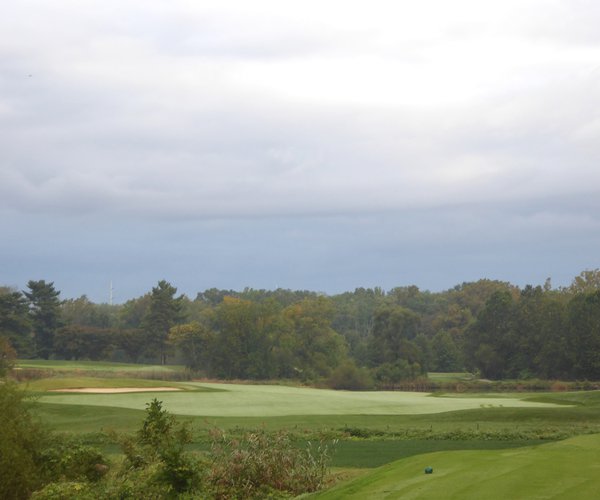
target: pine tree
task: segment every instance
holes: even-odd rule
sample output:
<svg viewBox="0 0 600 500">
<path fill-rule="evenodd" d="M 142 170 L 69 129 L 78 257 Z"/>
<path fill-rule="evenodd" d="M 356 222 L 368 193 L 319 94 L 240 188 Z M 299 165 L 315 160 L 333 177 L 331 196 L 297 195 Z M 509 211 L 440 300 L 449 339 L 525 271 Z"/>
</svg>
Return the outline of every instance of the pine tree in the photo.
<svg viewBox="0 0 600 500">
<path fill-rule="evenodd" d="M 43 280 L 37 281 L 30 280 L 27 285 L 30 291 L 24 293 L 30 303 L 30 317 L 32 322 L 33 328 L 35 349 L 36 355 L 44 359 L 48 359 L 53 350 L 53 345 L 55 332 L 62 326 L 60 314 L 60 301 L 59 299 L 60 291 L 55 290 L 53 282 L 47 283 Z"/>
<path fill-rule="evenodd" d="M 166 364 L 167 356 L 167 341 L 169 330 L 174 326 L 182 322 L 184 318 L 182 314 L 183 303 L 183 296 L 175 297 L 177 289 L 170 284 L 166 280 L 162 280 L 152 290 L 150 304 L 148 309 L 142 320 L 142 329 L 147 340 L 146 349 L 146 354 L 153 356 L 159 356 L 161 364 Z"/>
</svg>

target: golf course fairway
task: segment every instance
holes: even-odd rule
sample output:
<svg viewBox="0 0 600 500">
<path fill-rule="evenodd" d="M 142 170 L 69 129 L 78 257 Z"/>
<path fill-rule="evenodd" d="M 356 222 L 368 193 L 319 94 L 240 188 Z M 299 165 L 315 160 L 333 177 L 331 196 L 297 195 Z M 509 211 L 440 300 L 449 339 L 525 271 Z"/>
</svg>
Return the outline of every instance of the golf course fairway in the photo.
<svg viewBox="0 0 600 500">
<path fill-rule="evenodd" d="M 600 434 L 573 437 L 564 441 L 516 449 L 437 452 L 410 457 L 383 466 L 366 475 L 322 493 L 311 495 L 306 498 L 317 500 L 346 499 L 451 499 L 472 500 L 563 499 L 583 500 L 600 498 Z M 428 465 L 433 468 L 433 474 L 425 474 L 424 470 Z"/>
<path fill-rule="evenodd" d="M 373 391 L 369 392 L 354 392 L 272 385 L 189 383 L 176 384 L 187 389 L 179 392 L 153 392 L 122 394 L 83 394 L 47 393 L 37 400 L 41 403 L 114 407 L 143 410 L 153 397 L 160 399 L 165 409 L 174 414 L 196 416 L 227 417 L 268 417 L 298 415 L 408 415 L 440 413 L 460 410 L 508 407 L 517 408 L 548 408 L 556 405 L 546 403 L 526 401 L 515 396 L 432 397 L 429 393 Z"/>
</svg>

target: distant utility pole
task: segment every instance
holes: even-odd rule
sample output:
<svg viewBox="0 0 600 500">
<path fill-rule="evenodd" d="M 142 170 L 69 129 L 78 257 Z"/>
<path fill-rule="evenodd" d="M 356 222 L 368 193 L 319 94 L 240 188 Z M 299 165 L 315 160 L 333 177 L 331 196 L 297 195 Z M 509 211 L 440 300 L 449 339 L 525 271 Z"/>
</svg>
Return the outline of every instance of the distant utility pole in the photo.
<svg viewBox="0 0 600 500">
<path fill-rule="evenodd" d="M 113 288 L 113 283 L 111 279 L 110 283 L 109 296 L 109 303 L 112 307 L 113 303 L 113 293 L 114 289 Z"/>
</svg>

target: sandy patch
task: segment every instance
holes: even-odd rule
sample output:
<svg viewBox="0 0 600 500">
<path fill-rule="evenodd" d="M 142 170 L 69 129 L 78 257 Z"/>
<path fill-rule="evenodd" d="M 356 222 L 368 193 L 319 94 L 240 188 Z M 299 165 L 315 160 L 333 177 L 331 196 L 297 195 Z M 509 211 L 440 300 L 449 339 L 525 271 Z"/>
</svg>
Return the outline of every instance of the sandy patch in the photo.
<svg viewBox="0 0 600 500">
<path fill-rule="evenodd" d="M 81 393 L 113 394 L 118 393 L 143 392 L 155 392 L 176 391 L 180 391 L 181 389 L 173 387 L 123 387 L 121 388 L 80 388 L 58 389 L 51 390 L 48 392 L 58 392 Z"/>
</svg>

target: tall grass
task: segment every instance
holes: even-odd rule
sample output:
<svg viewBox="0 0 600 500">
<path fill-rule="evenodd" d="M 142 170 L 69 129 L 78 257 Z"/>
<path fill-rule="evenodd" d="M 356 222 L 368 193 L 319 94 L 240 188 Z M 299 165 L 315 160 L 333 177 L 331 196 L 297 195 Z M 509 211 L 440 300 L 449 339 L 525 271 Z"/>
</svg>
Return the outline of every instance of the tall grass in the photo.
<svg viewBox="0 0 600 500">
<path fill-rule="evenodd" d="M 155 380 L 170 381 L 191 381 L 194 377 L 194 373 L 188 370 L 175 370 L 169 371 L 151 368 L 147 369 L 129 370 L 102 370 L 94 369 L 90 370 L 84 369 L 72 369 L 68 368 L 64 369 L 57 368 L 53 369 L 35 368 L 17 368 L 10 373 L 11 378 L 19 382 L 25 382 L 55 377 L 85 377 L 108 378 L 129 378 Z"/>
<path fill-rule="evenodd" d="M 393 384 L 379 387 L 379 389 L 412 392 L 454 392 L 458 393 L 469 392 L 558 392 L 600 390 L 600 381 L 565 381 L 536 379 L 518 380 L 501 380 L 495 381 L 463 378 L 454 380 L 450 378 L 422 377 L 412 380 L 400 381 Z"/>
</svg>

